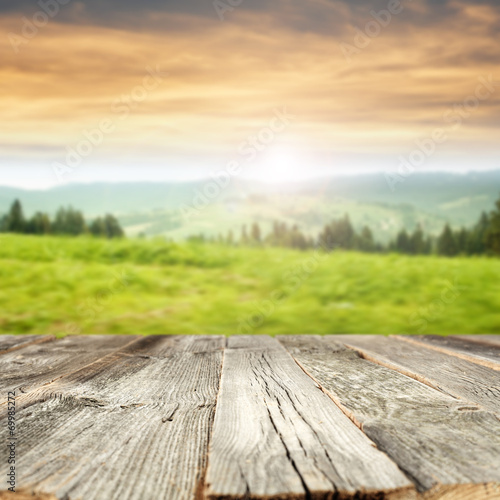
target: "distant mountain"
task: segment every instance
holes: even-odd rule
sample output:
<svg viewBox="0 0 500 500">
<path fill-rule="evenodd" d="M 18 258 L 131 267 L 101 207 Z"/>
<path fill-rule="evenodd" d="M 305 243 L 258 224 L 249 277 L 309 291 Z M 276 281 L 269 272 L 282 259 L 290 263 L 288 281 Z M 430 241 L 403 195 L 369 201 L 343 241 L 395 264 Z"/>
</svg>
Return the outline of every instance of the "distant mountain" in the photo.
<svg viewBox="0 0 500 500">
<path fill-rule="evenodd" d="M 169 184 L 157 183 L 122 183 L 72 184 L 41 191 L 26 191 L 19 189 L 0 187 L 0 212 L 4 211 L 7 206 L 17 197 L 21 200 L 27 213 L 39 210 L 50 212 L 55 212 L 61 205 L 71 205 L 80 209 L 90 216 L 110 212 L 120 214 L 138 211 L 149 211 L 157 209 L 174 209 L 191 198 L 193 191 L 199 183 L 173 183 Z"/>
<path fill-rule="evenodd" d="M 179 183 L 122 183 L 67 185 L 43 191 L 27 191 L 0 186 L 0 214 L 7 211 L 14 198 L 20 199 L 28 215 L 38 210 L 54 213 L 60 206 L 71 205 L 82 210 L 88 218 L 110 212 L 118 216 L 129 234 L 166 235 L 177 238 L 199 233 L 214 235 L 231 230 L 239 230 L 242 224 L 257 221 L 265 228 L 270 226 L 273 220 L 283 220 L 313 232 L 330 219 L 348 212 L 356 225 L 371 224 L 386 240 L 402 227 L 411 229 L 419 222 L 430 231 L 437 232 L 446 221 L 456 226 L 474 224 L 482 210 L 491 210 L 500 193 L 500 171 L 462 173 L 416 173 L 408 177 L 392 191 L 382 173 L 353 176 L 338 176 L 277 185 L 235 178 L 218 196 L 206 198 L 210 205 L 187 219 L 180 210 L 204 201 L 201 197 L 210 180 Z"/>
<path fill-rule="evenodd" d="M 395 186 L 395 190 L 391 191 L 383 175 L 365 175 L 357 177 L 342 177 L 328 182 L 328 194 L 365 202 L 380 202 L 392 205 L 409 204 L 418 209 L 429 211 L 447 217 L 451 222 L 468 224 L 475 220 L 482 210 L 490 210 L 500 195 L 500 171 L 473 172 L 460 174 L 439 172 L 419 173 L 410 176 Z"/>
</svg>

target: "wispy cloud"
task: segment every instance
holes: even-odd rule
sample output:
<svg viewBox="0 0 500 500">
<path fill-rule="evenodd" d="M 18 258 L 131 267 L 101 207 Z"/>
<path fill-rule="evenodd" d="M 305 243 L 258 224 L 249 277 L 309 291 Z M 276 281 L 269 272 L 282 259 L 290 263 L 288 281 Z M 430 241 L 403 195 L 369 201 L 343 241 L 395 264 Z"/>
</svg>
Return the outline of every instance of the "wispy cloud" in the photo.
<svg viewBox="0 0 500 500">
<path fill-rule="evenodd" d="M 221 24 L 208 2 L 162 2 L 150 0 L 139 9 L 137 2 L 71 2 L 17 55 L 6 37 L 0 45 L 0 84 L 2 96 L 0 162 L 52 162 L 80 137 L 81 131 L 112 115 L 115 97 L 128 92 L 144 74 L 144 67 L 157 63 L 168 76 L 168 85 L 159 86 L 99 149 L 95 162 L 138 161 L 151 165 L 176 163 L 175 168 L 198 169 L 206 162 L 208 171 L 224 163 L 227 157 L 250 132 L 265 124 L 271 110 L 286 101 L 302 119 L 282 140 L 322 166 L 330 169 L 358 167 L 372 154 L 388 169 L 411 145 L 414 139 L 442 121 L 443 113 L 467 94 L 478 76 L 492 74 L 499 78 L 500 47 L 496 44 L 500 25 L 499 2 L 468 3 L 455 1 L 407 2 L 405 10 L 349 65 L 338 45 L 351 39 L 370 18 L 370 11 L 384 8 L 388 1 L 364 2 L 278 0 L 273 2 L 244 2 Z M 445 146 L 435 161 L 445 166 L 460 154 L 465 162 L 475 143 L 491 154 L 497 152 L 499 96 L 489 99 Z M 13 10 L 11 2 L 0 2 L 0 30 L 4 33 L 19 31 L 23 17 L 35 11 L 21 0 Z"/>
</svg>

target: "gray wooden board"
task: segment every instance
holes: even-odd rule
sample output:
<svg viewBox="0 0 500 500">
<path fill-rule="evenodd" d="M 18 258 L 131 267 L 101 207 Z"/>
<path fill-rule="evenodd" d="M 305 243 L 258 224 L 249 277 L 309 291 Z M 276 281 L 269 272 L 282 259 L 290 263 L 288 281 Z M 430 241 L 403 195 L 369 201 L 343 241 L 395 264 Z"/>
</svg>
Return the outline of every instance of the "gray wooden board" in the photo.
<svg viewBox="0 0 500 500">
<path fill-rule="evenodd" d="M 455 337 L 448 337 L 433 335 L 417 336 L 397 336 L 397 338 L 411 342 L 415 342 L 444 353 L 458 357 L 490 368 L 496 370 L 500 370 L 500 346 L 489 345 L 483 343 L 471 342 L 466 339 Z"/>
<path fill-rule="evenodd" d="M 224 343 L 223 337 L 157 337 L 144 338 L 97 362 L 37 390 L 39 397 L 17 413 L 18 445 L 18 487 L 25 490 L 53 494 L 59 499 L 111 500 L 125 498 L 129 500 L 194 499 L 202 483 L 209 437 L 219 385 Z M 6 442 L 5 425 L 0 430 L 0 442 Z M 0 465 L 2 478 L 5 472 L 3 461 Z"/>
<path fill-rule="evenodd" d="M 281 345 L 274 339 L 264 336 L 239 336 L 230 338 L 225 352 L 220 392 L 218 399 L 206 479 L 206 496 L 211 499 L 246 498 L 334 498 L 351 498 L 357 493 L 359 498 L 373 498 L 369 493 L 386 492 L 388 498 L 410 498 L 415 487 L 390 459 L 375 446 L 342 412 L 299 367 Z"/>
<path fill-rule="evenodd" d="M 446 493 L 457 499 L 473 497 L 477 500 L 490 498 L 497 487 L 500 496 L 500 422 L 492 412 L 479 411 L 476 406 L 467 406 L 453 398 L 397 372 L 363 359 L 354 351 L 346 348 L 335 340 L 337 336 L 279 336 L 279 340 L 301 365 L 366 433 L 385 452 L 413 479 L 420 490 L 439 498 Z"/>
<path fill-rule="evenodd" d="M 500 347 L 500 335 L 492 334 L 479 334 L 477 335 L 457 335 L 452 337 L 465 339 L 471 342 L 484 343 Z"/>
<path fill-rule="evenodd" d="M 88 364 L 92 363 L 126 345 L 137 340 L 139 337 L 121 335 L 70 336 L 57 340 L 29 345 L 21 350 L 12 351 L 0 356 L 0 403 L 5 404 L 7 392 L 13 390 L 24 393 L 42 385 L 47 384 L 61 377 L 77 370 Z"/>
<path fill-rule="evenodd" d="M 54 338 L 50 336 L 36 335 L 0 335 L 0 354 L 4 354 L 11 351 L 20 349 L 27 346 L 32 344 L 50 341 Z"/>
<path fill-rule="evenodd" d="M 485 409 L 493 411 L 500 415 L 500 373 L 483 366 L 421 346 L 398 339 L 374 335 L 335 335 L 336 340 L 354 348 L 367 359 L 377 362 L 427 384 L 455 397 L 463 399 L 464 403 L 477 403 Z"/>
</svg>

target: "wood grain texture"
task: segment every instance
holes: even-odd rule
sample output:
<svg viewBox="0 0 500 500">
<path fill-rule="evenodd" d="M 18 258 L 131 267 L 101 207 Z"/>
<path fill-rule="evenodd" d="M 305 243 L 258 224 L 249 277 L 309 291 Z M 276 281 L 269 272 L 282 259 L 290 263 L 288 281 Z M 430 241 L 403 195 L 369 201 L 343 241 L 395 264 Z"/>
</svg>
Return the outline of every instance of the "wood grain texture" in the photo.
<svg viewBox="0 0 500 500">
<path fill-rule="evenodd" d="M 0 355 L 16 350 L 21 349 L 29 345 L 34 344 L 51 341 L 54 340 L 54 337 L 47 335 L 0 335 Z"/>
<path fill-rule="evenodd" d="M 0 491 L 0 500 L 57 500 L 56 496 L 49 494 L 31 494 L 31 492 L 16 490 L 15 492 L 5 491 L 4 492 Z"/>
<path fill-rule="evenodd" d="M 493 411 L 500 416 L 500 373 L 483 366 L 398 339 L 372 335 L 337 335 L 336 339 L 359 352 L 365 358 L 400 372 L 439 390 L 462 400 L 465 407 L 469 403 L 476 403 L 484 409 Z"/>
<path fill-rule="evenodd" d="M 465 406 L 454 398 L 444 394 L 398 372 L 362 359 L 355 351 L 346 348 L 336 341 L 336 336 L 281 336 L 279 340 L 302 366 L 379 447 L 383 450 L 413 479 L 419 490 L 428 498 L 444 498 L 445 494 L 455 499 L 472 498 L 479 500 L 490 498 L 496 486 L 500 495 L 500 422 L 493 413 L 478 410 L 475 406 Z"/>
<path fill-rule="evenodd" d="M 133 500 L 194 499 L 201 484 L 219 384 L 225 338 L 219 337 L 157 337 L 144 338 L 91 365 L 64 377 L 39 390 L 39 399 L 18 412 L 18 433 L 23 436 L 19 443 L 19 487 L 29 491 L 53 493 L 59 499 L 76 499 L 95 500 L 126 499 Z M 4 425 L 0 431 L 0 440 L 6 440 Z"/>
<path fill-rule="evenodd" d="M 470 342 L 480 343 L 489 345 L 493 345 L 500 348 L 500 335 L 490 334 L 485 335 L 457 335 L 452 337 L 468 340 Z"/>
<path fill-rule="evenodd" d="M 456 337 L 447 337 L 431 335 L 417 336 L 396 336 L 396 338 L 416 343 L 443 353 L 458 357 L 465 360 L 485 366 L 494 370 L 500 371 L 500 346 L 489 345 L 484 343 L 472 342 Z"/>
<path fill-rule="evenodd" d="M 414 487 L 394 463 L 371 442 L 339 409 L 300 368 L 282 346 L 274 339 L 263 336 L 239 336 L 230 338 L 226 349 L 220 390 L 210 448 L 206 495 L 209 499 L 250 498 L 282 499 L 317 498 L 374 498 L 373 493 L 390 498 L 411 498 Z"/>
<path fill-rule="evenodd" d="M 100 335 L 96 336 L 70 336 L 57 340 L 29 345 L 22 349 L 10 352 L 0 356 L 0 403 L 5 406 L 7 392 L 15 390 L 20 393 L 27 393 L 36 388 L 47 384 L 98 360 L 103 357 L 130 343 L 134 342 L 140 337 L 111 335 L 107 336 Z M 0 408 L 0 418 L 3 412 Z"/>
</svg>

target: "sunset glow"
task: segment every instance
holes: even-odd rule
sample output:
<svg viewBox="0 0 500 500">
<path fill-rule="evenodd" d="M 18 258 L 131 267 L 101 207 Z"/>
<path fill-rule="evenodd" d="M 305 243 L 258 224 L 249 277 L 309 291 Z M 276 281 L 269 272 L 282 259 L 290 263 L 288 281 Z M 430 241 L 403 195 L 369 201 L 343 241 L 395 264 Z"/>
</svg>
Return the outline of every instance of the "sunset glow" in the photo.
<svg viewBox="0 0 500 500">
<path fill-rule="evenodd" d="M 244 3 L 226 12 L 222 23 L 212 5 L 187 7 L 173 2 L 161 4 L 151 0 L 136 8 L 126 3 L 69 2 L 30 38 L 19 38 L 38 11 L 22 1 L 13 9 L 4 5 L 0 26 L 5 35 L 0 46 L 1 128 L 0 160 L 3 167 L 42 169 L 40 184 L 54 184 L 53 163 L 64 163 L 69 149 L 73 149 L 105 119 L 109 130 L 70 176 L 74 181 L 98 179 L 102 169 L 168 169 L 170 178 L 197 177 L 223 166 L 228 157 L 237 155 L 239 145 L 262 128 L 273 117 L 273 110 L 285 106 L 296 118 L 286 132 L 301 144 L 301 165 L 295 165 L 294 152 L 280 152 L 268 180 L 273 180 L 299 168 L 311 173 L 396 168 L 399 156 L 411 153 L 416 141 L 429 135 L 438 126 L 448 130 L 447 139 L 423 168 L 466 169 L 477 166 L 473 158 L 481 151 L 481 168 L 497 167 L 499 94 L 496 82 L 491 93 L 474 108 L 464 108 L 481 78 L 499 79 L 500 48 L 497 41 L 500 13 L 498 2 L 401 2 L 401 11 L 384 27 L 372 14 L 374 3 L 315 0 L 302 3 L 289 0 Z M 378 36 L 358 35 L 368 27 L 375 31 L 378 22 Z M 257 162 L 247 172 L 267 167 Z M 387 9 L 387 2 L 381 2 L 377 13 Z M 458 128 L 454 116 L 463 117 Z"/>
</svg>

